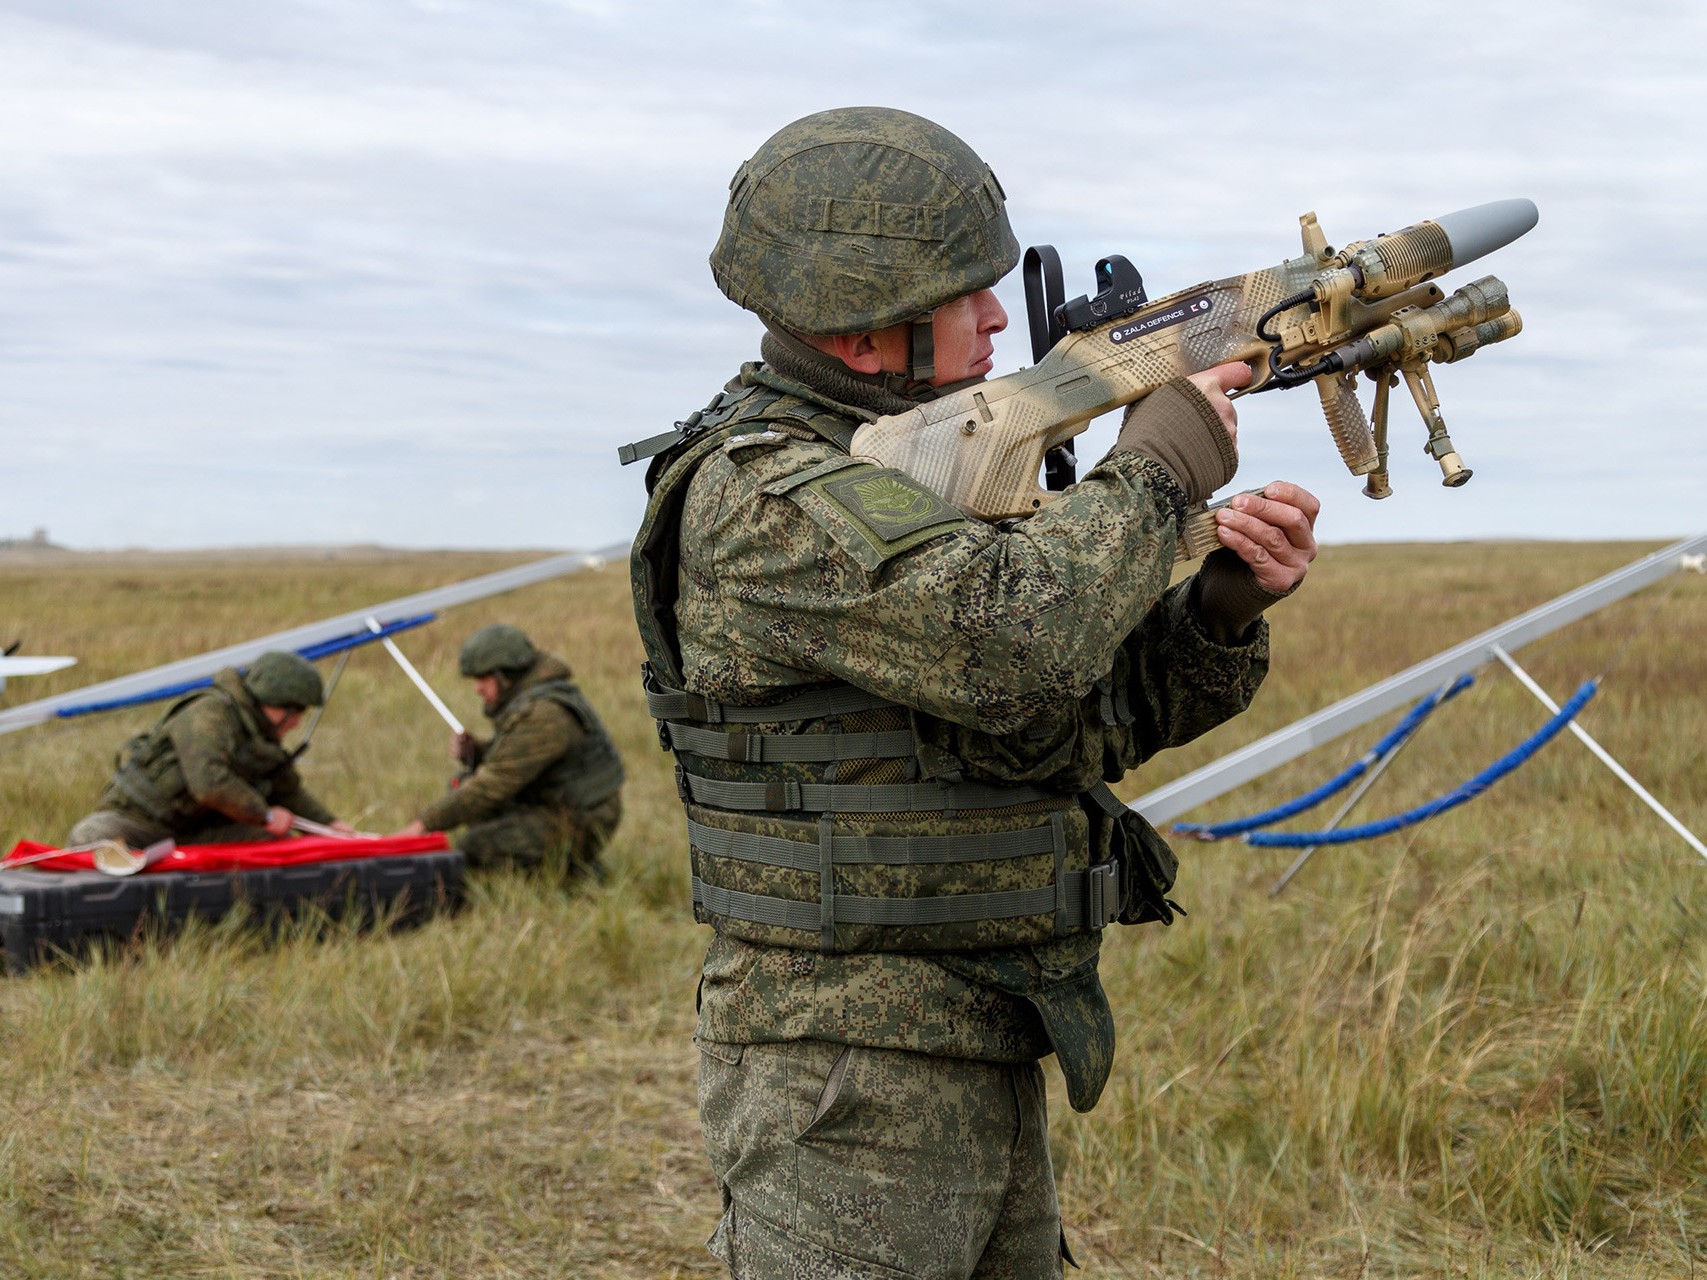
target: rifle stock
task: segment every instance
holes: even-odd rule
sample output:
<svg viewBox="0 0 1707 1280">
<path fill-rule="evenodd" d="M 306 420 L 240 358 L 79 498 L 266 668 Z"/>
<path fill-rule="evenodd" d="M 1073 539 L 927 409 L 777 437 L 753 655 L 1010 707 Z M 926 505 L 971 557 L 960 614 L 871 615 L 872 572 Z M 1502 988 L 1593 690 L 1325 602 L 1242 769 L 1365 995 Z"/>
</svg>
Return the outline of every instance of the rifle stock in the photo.
<svg viewBox="0 0 1707 1280">
<path fill-rule="evenodd" d="M 1078 435 L 1097 416 L 1138 400 L 1172 378 L 1240 359 L 1254 369 L 1249 392 L 1317 383 L 1328 425 L 1348 470 L 1369 477 L 1365 494 L 1386 497 L 1386 391 L 1403 376 L 1430 430 L 1428 450 L 1441 464 L 1445 484 L 1456 487 L 1470 477 L 1447 436 L 1427 365 L 1456 361 L 1522 330 L 1503 283 L 1489 276 L 1446 296 L 1431 279 L 1512 241 L 1536 224 L 1535 206 L 1527 200 L 1504 200 L 1449 215 L 1333 251 L 1310 213 L 1301 218 L 1304 254 L 1273 267 L 1194 286 L 1066 334 L 1032 366 L 960 390 L 859 428 L 851 452 L 905 472 L 972 516 L 991 521 L 1030 516 L 1057 495 L 1037 484 L 1044 453 Z M 1352 383 L 1361 370 L 1377 383 L 1374 427 L 1365 417 Z M 1079 316 L 1097 309 L 1071 303 Z"/>
</svg>

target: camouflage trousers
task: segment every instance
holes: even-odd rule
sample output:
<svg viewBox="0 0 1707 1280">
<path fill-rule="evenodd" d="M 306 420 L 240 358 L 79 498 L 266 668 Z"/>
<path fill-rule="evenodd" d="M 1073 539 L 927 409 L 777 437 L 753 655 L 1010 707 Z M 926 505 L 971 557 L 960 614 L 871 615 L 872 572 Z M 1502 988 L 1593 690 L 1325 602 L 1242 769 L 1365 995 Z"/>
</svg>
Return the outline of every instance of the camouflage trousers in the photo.
<svg viewBox="0 0 1707 1280">
<path fill-rule="evenodd" d="M 1031 1280 L 1061 1276 L 1065 1249 L 1047 1142 L 1046 1094 L 1037 1063 L 998 1064 L 809 1040 L 741 1046 L 701 1041 L 699 1103 L 708 1151 L 723 1194 L 724 1216 L 707 1246 L 739 1280 Z"/>
<path fill-rule="evenodd" d="M 116 839 L 138 850 L 170 836 L 181 843 L 208 844 L 250 842 L 275 838 L 262 826 L 231 822 L 188 825 L 175 829 L 149 818 L 121 810 L 98 810 L 77 821 L 66 837 L 66 846 L 92 844 L 101 840 Z"/>
<path fill-rule="evenodd" d="M 602 880 L 607 872 L 599 854 L 620 822 L 622 813 L 620 791 L 589 809 L 567 809 L 539 806 L 518 806 L 491 820 L 470 824 L 455 842 L 472 868 L 490 868 L 499 866 L 538 867 L 560 859 L 567 877 L 589 875 Z"/>
</svg>

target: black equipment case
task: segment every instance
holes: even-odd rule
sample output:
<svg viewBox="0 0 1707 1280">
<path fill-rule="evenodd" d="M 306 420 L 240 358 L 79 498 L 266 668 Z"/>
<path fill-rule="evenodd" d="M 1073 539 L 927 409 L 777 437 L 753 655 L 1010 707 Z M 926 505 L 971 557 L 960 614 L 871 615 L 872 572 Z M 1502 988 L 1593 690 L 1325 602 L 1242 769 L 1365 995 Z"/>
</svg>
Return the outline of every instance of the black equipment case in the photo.
<svg viewBox="0 0 1707 1280">
<path fill-rule="evenodd" d="M 191 917 L 217 921 L 240 902 L 250 905 L 263 920 L 288 917 L 310 907 L 337 919 L 355 911 L 365 922 L 381 916 L 393 925 L 412 925 L 461 905 L 466 864 L 461 851 L 449 850 L 226 872 L 167 872 L 115 877 L 95 872 L 57 872 L 27 868 L 0 871 L 0 937 L 6 970 L 21 972 L 55 955 L 80 955 L 102 939 L 122 940 L 150 932 L 167 932 Z"/>
</svg>

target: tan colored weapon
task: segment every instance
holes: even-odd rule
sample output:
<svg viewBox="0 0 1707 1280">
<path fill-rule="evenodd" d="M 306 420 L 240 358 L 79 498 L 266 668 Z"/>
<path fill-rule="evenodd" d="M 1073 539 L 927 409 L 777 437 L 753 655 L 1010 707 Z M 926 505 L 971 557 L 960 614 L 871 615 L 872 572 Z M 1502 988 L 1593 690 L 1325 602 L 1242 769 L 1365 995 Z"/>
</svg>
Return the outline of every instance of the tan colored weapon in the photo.
<svg viewBox="0 0 1707 1280">
<path fill-rule="evenodd" d="M 1429 371 L 1430 363 L 1452 363 L 1522 330 L 1503 282 L 1486 276 L 1446 296 L 1432 279 L 1509 243 L 1534 227 L 1539 215 L 1530 200 L 1511 199 L 1480 205 L 1334 251 L 1311 213 L 1300 217 L 1304 254 L 1277 266 L 1199 285 L 1149 303 L 1138 274 L 1125 259 L 1112 255 L 1096 265 L 1101 292 L 1052 309 L 1053 333 L 1064 334 L 1028 367 L 862 426 L 852 440 L 852 452 L 903 471 L 975 518 L 993 521 L 1032 515 L 1055 495 L 1036 483 L 1044 456 L 1083 431 L 1094 417 L 1137 400 L 1172 378 L 1241 359 L 1254 369 L 1248 393 L 1315 382 L 1339 454 L 1352 474 L 1367 476 L 1364 492 L 1373 499 L 1389 496 L 1387 416 L 1390 389 L 1403 378 L 1429 429 L 1426 451 L 1440 463 L 1444 484 L 1455 488 L 1471 478 L 1446 430 Z M 1181 559 L 1214 547 L 1213 515 L 1199 515 L 1181 535 Z M 1353 379 L 1361 371 L 1376 382 L 1372 427 L 1356 397 Z"/>
</svg>

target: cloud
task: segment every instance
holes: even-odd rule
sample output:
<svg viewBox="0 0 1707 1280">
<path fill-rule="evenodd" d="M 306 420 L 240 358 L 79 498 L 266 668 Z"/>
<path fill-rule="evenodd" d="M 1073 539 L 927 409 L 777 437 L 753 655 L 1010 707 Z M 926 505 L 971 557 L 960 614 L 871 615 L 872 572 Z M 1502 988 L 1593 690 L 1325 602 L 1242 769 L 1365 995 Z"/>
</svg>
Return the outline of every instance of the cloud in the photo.
<svg viewBox="0 0 1707 1280">
<path fill-rule="evenodd" d="M 1437 376 L 1448 421 L 1477 478 L 1465 490 L 1442 492 L 1415 422 L 1395 420 L 1395 499 L 1368 504 L 1339 466 L 1309 392 L 1246 401 L 1242 480 L 1288 474 L 1320 492 L 1329 538 L 1666 536 L 1693 530 L 1707 450 L 1677 395 L 1707 274 L 1694 230 L 1702 200 L 1703 16 L 1683 5 L 1661 6 L 1643 23 L 1613 23 L 1587 4 L 1480 9 L 1472 27 L 1395 31 L 1368 7 L 1335 1 L 1298 14 L 1247 2 L 1169 13 L 1091 4 L 870 4 L 855 11 L 785 3 L 615 5 L 538 0 L 289 0 L 253 7 L 215 1 L 15 0 L 0 5 L 0 138 L 12 179 L 0 197 L 0 421 L 9 533 L 43 525 L 74 546 L 357 540 L 413 545 L 604 545 L 631 532 L 644 503 L 640 476 L 615 467 L 614 451 L 697 408 L 756 346 L 757 325 L 718 295 L 706 269 L 731 171 L 768 134 L 792 117 L 835 104 L 882 101 L 930 115 L 965 135 L 1002 175 L 1021 240 L 1055 242 L 1077 293 L 1101 254 L 1126 253 L 1157 294 L 1296 254 L 1296 215 L 1314 208 L 1331 237 L 1357 238 L 1485 199 L 1527 194 L 1543 209 L 1537 232 L 1478 267 L 1505 277 L 1527 322 L 1523 337 Z M 997 348 L 999 369 L 1029 360 L 1018 280 L 999 290 L 1016 323 Z M 1079 452 L 1093 459 L 1112 435 L 1096 426 Z"/>
</svg>

